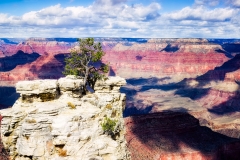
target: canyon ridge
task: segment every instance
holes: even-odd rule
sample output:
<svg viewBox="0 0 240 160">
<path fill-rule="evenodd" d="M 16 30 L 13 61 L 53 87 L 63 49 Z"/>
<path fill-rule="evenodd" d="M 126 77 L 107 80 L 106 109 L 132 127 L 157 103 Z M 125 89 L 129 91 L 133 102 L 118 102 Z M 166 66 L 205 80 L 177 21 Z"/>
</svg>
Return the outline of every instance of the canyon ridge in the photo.
<svg viewBox="0 0 240 160">
<path fill-rule="evenodd" d="M 105 54 L 102 61 L 109 64 L 110 68 L 109 76 L 119 76 L 126 79 L 127 84 L 121 88 L 121 92 L 126 94 L 126 106 L 123 112 L 126 130 L 125 136 L 132 160 L 151 159 L 197 159 L 238 159 L 240 156 L 238 152 L 240 148 L 240 112 L 240 40 L 234 39 L 151 39 L 129 38 L 95 38 L 95 41 L 101 42 Z M 16 91 L 15 84 L 20 81 L 27 80 L 50 79 L 58 79 L 64 76 L 62 72 L 65 64 L 64 59 L 77 44 L 77 39 L 71 38 L 46 38 L 12 39 L 0 38 L 0 107 L 3 109 L 11 107 L 20 96 Z"/>
</svg>

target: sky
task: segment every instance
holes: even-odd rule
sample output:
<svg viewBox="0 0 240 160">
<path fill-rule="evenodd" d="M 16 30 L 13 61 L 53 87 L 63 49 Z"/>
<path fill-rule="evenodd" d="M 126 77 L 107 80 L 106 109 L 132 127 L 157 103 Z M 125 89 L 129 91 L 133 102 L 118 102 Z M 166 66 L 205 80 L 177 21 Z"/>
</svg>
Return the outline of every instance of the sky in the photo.
<svg viewBox="0 0 240 160">
<path fill-rule="evenodd" d="M 19 38 L 42 37 L 48 38 L 59 37 L 80 37 L 110 37 L 149 38 L 240 38 L 240 0 L 0 0 L 0 37 L 5 38 Z"/>
</svg>

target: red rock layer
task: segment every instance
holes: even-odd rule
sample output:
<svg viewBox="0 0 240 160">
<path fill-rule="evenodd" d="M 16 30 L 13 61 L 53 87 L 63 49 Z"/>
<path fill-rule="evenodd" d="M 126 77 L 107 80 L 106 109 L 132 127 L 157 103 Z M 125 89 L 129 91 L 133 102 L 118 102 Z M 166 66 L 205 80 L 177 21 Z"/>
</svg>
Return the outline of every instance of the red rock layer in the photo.
<svg viewBox="0 0 240 160">
<path fill-rule="evenodd" d="M 125 78 L 140 77 L 150 77 L 148 76 L 157 77 L 172 76 L 178 80 L 190 77 L 196 77 L 197 75 L 201 75 L 214 68 L 221 65 L 229 59 L 223 53 L 219 53 L 214 50 L 218 49 L 222 49 L 220 45 L 207 43 L 207 40 L 193 39 L 151 39 L 146 43 L 135 43 L 126 41 L 102 41 L 103 47 L 106 53 L 102 61 L 109 63 L 114 73 Z M 18 44 L 9 44 L 1 43 L 0 52 L 0 57 L 2 51 L 2 56 L 9 56 L 15 54 L 19 49 L 26 53 L 31 53 L 35 52 L 41 55 L 49 55 L 47 54 L 55 55 L 61 53 L 69 53 L 70 49 L 74 44 L 65 42 L 50 41 L 42 39 L 31 39 Z M 46 62 L 47 64 L 52 62 Z"/>
<path fill-rule="evenodd" d="M 62 74 L 63 68 L 63 64 L 58 61 L 52 54 L 47 54 L 40 56 L 38 59 L 30 64 L 20 65 L 15 68 L 11 71 L 7 72 L 1 72 L 0 75 L 0 80 L 2 81 L 11 82 L 15 82 L 22 80 L 44 79 L 55 79 L 59 78 L 63 76 Z"/>
<path fill-rule="evenodd" d="M 163 49 L 168 45 L 164 42 L 147 42 L 149 43 L 138 44 L 134 44 L 131 46 L 127 46 L 120 44 L 118 44 L 114 47 L 112 49 L 106 50 L 106 54 L 104 57 L 105 62 L 109 61 L 112 67 L 116 74 L 126 78 L 148 76 L 159 77 L 177 75 L 183 78 L 191 76 L 191 77 L 195 77 L 197 75 L 201 75 L 214 68 L 221 65 L 229 59 L 224 54 L 215 52 L 215 48 L 222 48 L 218 45 L 213 45 L 206 43 L 199 44 L 187 43 L 175 43 L 171 44 L 172 46 L 176 45 L 178 49 L 174 52 L 170 51 L 168 52 Z"/>
<path fill-rule="evenodd" d="M 39 55 L 43 55 L 46 53 L 50 53 L 54 55 L 56 54 L 63 53 L 69 53 L 69 50 L 72 46 L 72 44 L 66 42 L 62 42 L 43 40 L 34 39 L 30 39 L 28 40 L 20 43 L 16 45 L 17 44 L 9 44 L 1 43 L 0 52 L 0 56 L 2 52 L 5 56 L 10 56 L 16 53 L 17 53 L 17 51 L 21 50 L 25 53 L 31 53 L 35 52 L 41 54 Z"/>
</svg>

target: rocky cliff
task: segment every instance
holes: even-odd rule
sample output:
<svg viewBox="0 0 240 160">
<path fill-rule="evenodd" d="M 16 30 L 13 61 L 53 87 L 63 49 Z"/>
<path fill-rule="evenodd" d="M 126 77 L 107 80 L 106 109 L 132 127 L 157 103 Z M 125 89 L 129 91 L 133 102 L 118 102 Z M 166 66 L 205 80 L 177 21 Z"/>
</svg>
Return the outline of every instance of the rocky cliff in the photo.
<svg viewBox="0 0 240 160">
<path fill-rule="evenodd" d="M 126 83 L 124 79 L 117 77 L 110 77 L 104 81 L 98 81 L 95 87 L 95 93 L 90 94 L 83 96 L 80 91 L 82 80 L 69 76 L 58 80 L 47 80 L 21 81 L 16 84 L 16 90 L 21 96 L 15 103 L 12 108 L 1 110 L 2 119 L 1 130 L 1 137 L 3 145 L 8 152 L 10 158 L 18 160 L 43 159 L 59 160 L 62 159 L 71 160 L 75 159 L 82 160 L 90 159 L 103 160 L 107 160 L 120 159 L 124 160 L 129 158 L 126 148 L 126 142 L 124 137 L 125 129 L 122 115 L 125 105 L 125 94 L 119 93 L 119 88 Z M 111 133 L 105 132 L 101 126 L 105 123 L 106 117 L 115 122 L 114 128 Z"/>
</svg>

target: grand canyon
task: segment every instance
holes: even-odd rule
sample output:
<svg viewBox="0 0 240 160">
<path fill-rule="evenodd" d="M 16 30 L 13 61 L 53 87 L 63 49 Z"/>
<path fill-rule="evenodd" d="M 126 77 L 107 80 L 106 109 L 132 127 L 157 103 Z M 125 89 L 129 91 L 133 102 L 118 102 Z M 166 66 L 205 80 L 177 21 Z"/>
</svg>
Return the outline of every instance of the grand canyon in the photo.
<svg viewBox="0 0 240 160">
<path fill-rule="evenodd" d="M 96 41 L 101 43 L 105 54 L 102 61 L 110 66 L 109 75 L 122 77 L 126 79 L 127 84 L 121 88 L 121 92 L 126 93 L 126 107 L 123 112 L 126 129 L 126 134 L 127 146 L 131 154 L 132 160 L 179 159 L 239 159 L 240 141 L 240 112 L 240 40 L 236 39 L 154 39 L 128 38 L 95 38 Z M 58 79 L 64 76 L 62 73 L 65 64 L 64 59 L 77 44 L 77 39 L 71 38 L 30 38 L 28 39 L 0 38 L 0 105 L 1 109 L 7 108 L 11 107 L 20 96 L 15 89 L 15 84 L 20 81 L 25 80 L 48 79 Z"/>
</svg>

